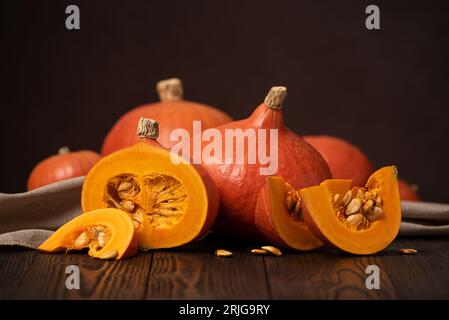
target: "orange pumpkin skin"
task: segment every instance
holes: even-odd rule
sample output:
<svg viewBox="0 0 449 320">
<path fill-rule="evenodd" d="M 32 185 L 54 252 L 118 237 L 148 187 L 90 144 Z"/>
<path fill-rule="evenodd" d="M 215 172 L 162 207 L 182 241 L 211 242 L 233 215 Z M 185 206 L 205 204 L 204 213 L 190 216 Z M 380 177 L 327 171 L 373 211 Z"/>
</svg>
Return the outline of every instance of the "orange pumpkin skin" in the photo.
<svg viewBox="0 0 449 320">
<path fill-rule="evenodd" d="M 401 200 L 412 201 L 422 201 L 421 197 L 418 195 L 408 183 L 401 179 L 398 179 L 399 189 L 400 196 Z"/>
<path fill-rule="evenodd" d="M 248 165 L 248 155 L 246 149 L 244 155 L 245 159 L 244 164 L 210 164 L 211 158 L 204 164 L 218 188 L 220 196 L 220 209 L 214 229 L 222 233 L 245 238 L 263 239 L 255 224 L 255 212 L 258 195 L 265 182 L 266 176 L 260 174 L 258 170 L 262 167 L 259 163 Z M 248 129 L 278 129 L 278 170 L 275 174 L 282 177 L 296 189 L 318 184 L 322 181 L 331 177 L 331 173 L 327 164 L 320 154 L 300 137 L 284 126 L 281 106 L 276 109 L 268 106 L 265 102 L 258 106 L 249 118 L 233 122 L 217 128 L 224 138 L 226 129 L 240 129 L 244 131 Z M 225 150 L 225 143 L 223 138 L 223 150 Z M 269 135 L 267 132 L 267 141 Z"/>
<path fill-rule="evenodd" d="M 328 163 L 334 179 L 352 179 L 355 186 L 356 185 L 364 185 L 374 169 L 373 166 L 366 155 L 357 147 L 346 140 L 335 137 L 324 135 L 318 136 L 304 136 L 304 139 L 320 152 L 320 153 Z"/>
<path fill-rule="evenodd" d="M 182 99 L 182 86 L 179 79 L 170 79 L 158 83 L 158 89 L 161 100 L 161 102 L 146 104 L 136 108 L 128 112 L 120 118 L 107 135 L 104 141 L 101 152 L 103 156 L 132 145 L 137 142 L 137 138 L 135 134 L 135 126 L 141 117 L 146 118 L 157 119 L 160 125 L 158 140 L 162 146 L 169 148 L 176 144 L 176 141 L 170 141 L 170 134 L 175 129 L 182 128 L 188 131 L 192 135 L 193 128 L 192 123 L 194 120 L 201 121 L 202 129 L 212 128 L 234 120 L 225 113 L 216 108 L 204 104 L 188 101 Z M 174 80 L 175 84 L 170 84 L 159 89 L 160 84 L 164 85 L 165 82 L 173 82 Z"/>
<path fill-rule="evenodd" d="M 38 163 L 31 173 L 27 185 L 28 191 L 56 182 L 72 178 L 86 175 L 95 163 L 102 157 L 95 152 L 88 150 L 80 150 L 82 151 L 70 152 L 60 152 L 60 154 L 54 155 Z"/>
</svg>

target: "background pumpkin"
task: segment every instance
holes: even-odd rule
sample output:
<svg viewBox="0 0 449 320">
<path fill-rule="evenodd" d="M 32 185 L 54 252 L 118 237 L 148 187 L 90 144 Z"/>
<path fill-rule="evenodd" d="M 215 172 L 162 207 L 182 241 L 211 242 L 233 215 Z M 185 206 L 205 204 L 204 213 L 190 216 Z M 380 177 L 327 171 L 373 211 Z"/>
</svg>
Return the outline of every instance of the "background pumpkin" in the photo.
<svg viewBox="0 0 449 320">
<path fill-rule="evenodd" d="M 358 147 L 343 139 L 331 136 L 323 135 L 317 136 L 304 136 L 305 140 L 318 150 L 327 162 L 332 173 L 333 179 L 352 179 L 355 186 L 356 185 L 364 185 L 374 169 L 373 166 L 368 158 Z"/>
<path fill-rule="evenodd" d="M 330 169 L 322 156 L 299 136 L 285 126 L 281 109 L 288 90 L 284 87 L 273 87 L 268 94 L 264 103 L 260 104 L 249 118 L 229 123 L 217 128 L 224 138 L 224 131 L 228 129 L 240 129 L 244 131 L 248 129 L 278 129 L 278 171 L 275 175 L 281 176 L 296 189 L 318 184 L 322 181 L 331 177 Z M 235 236 L 261 238 L 260 234 L 255 224 L 255 211 L 257 199 L 260 191 L 265 183 L 266 176 L 260 175 L 259 170 L 262 166 L 258 162 L 254 164 L 248 164 L 248 152 L 244 149 L 244 164 L 237 164 L 214 163 L 214 156 L 210 155 L 203 159 L 203 164 L 207 169 L 217 185 L 220 196 L 220 210 L 215 227 L 218 231 Z M 222 151 L 226 149 L 223 141 Z M 234 142 L 234 155 L 236 146 Z"/>
<path fill-rule="evenodd" d="M 418 189 L 417 185 L 411 185 L 409 184 L 405 181 L 401 179 L 398 179 L 399 191 L 401 200 L 414 201 L 422 201 L 421 197 L 417 194 Z"/>
<path fill-rule="evenodd" d="M 37 164 L 30 174 L 27 185 L 29 191 L 52 183 L 72 178 L 86 175 L 91 168 L 101 157 L 100 155 L 95 152 L 88 150 L 84 150 L 72 152 L 66 147 L 59 149 L 57 156 L 56 154 L 44 160 Z"/>
<path fill-rule="evenodd" d="M 176 142 L 170 142 L 170 134 L 174 129 L 181 128 L 186 129 L 191 135 L 192 131 L 192 123 L 195 119 L 201 121 L 202 128 L 205 129 L 218 126 L 233 120 L 232 118 L 222 111 L 207 105 L 189 101 L 183 99 L 183 89 L 181 81 L 176 78 L 159 81 L 157 85 L 157 90 L 161 101 L 144 105 L 136 108 L 128 112 L 120 118 L 107 135 L 102 146 L 102 155 L 106 155 L 123 148 L 127 147 L 136 143 L 137 139 L 135 132 L 136 124 L 141 117 L 148 118 L 157 119 L 160 124 L 159 143 L 166 148 L 170 148 Z"/>
</svg>

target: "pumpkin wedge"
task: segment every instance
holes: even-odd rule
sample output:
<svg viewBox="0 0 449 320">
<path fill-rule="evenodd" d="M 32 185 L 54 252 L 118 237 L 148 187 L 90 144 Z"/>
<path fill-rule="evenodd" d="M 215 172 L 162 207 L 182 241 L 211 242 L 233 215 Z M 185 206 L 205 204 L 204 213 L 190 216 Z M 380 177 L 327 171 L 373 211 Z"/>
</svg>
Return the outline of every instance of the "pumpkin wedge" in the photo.
<svg viewBox="0 0 449 320">
<path fill-rule="evenodd" d="M 401 209 L 396 166 L 389 166 L 380 169 L 372 174 L 364 187 L 351 187 L 353 181 L 336 179 L 324 181 L 318 186 L 301 189 L 299 193 L 301 199 L 302 213 L 305 222 L 314 235 L 322 241 L 349 253 L 365 255 L 379 252 L 389 245 L 398 234 L 401 221 Z"/>
<path fill-rule="evenodd" d="M 216 187 L 202 167 L 193 165 L 187 160 L 172 153 L 160 146 L 156 140 L 158 136 L 158 123 L 152 119 L 141 118 L 137 128 L 138 142 L 130 147 L 117 151 L 99 161 L 90 171 L 86 177 L 82 191 L 82 205 L 84 212 L 100 208 L 115 208 L 127 211 L 134 223 L 138 239 L 138 246 L 142 249 L 169 248 L 182 245 L 199 238 L 208 231 L 215 219 L 218 210 L 219 200 Z"/>
<path fill-rule="evenodd" d="M 255 220 L 258 229 L 268 241 L 281 247 L 305 251 L 315 249 L 324 245 L 311 232 L 303 221 L 301 214 L 300 200 L 297 191 L 290 186 L 283 178 L 276 176 L 270 176 L 266 178 L 266 183 L 259 194 L 256 207 Z"/>
<path fill-rule="evenodd" d="M 92 258 L 107 259 L 114 259 L 118 260 L 135 255 L 137 248 L 137 238 L 134 233 L 134 226 L 128 214 L 120 210 L 110 208 L 108 209 L 100 209 L 85 213 L 77 217 L 60 227 L 54 234 L 38 247 L 38 250 L 49 253 L 60 252 L 72 250 L 76 250 L 89 249 L 88 253 Z"/>
</svg>

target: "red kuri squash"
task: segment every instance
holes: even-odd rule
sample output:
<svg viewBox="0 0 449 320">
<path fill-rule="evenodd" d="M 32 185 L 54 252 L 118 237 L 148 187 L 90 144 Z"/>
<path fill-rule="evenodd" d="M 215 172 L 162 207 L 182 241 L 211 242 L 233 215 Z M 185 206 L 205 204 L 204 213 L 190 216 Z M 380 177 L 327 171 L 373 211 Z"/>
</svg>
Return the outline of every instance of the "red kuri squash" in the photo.
<svg viewBox="0 0 449 320">
<path fill-rule="evenodd" d="M 261 168 L 266 168 L 268 164 L 262 164 L 259 157 L 255 163 L 251 164 L 249 158 L 255 159 L 260 154 L 261 148 L 266 147 L 262 153 L 266 154 L 271 148 L 270 144 L 276 142 L 278 146 L 276 154 L 273 161 L 277 161 L 275 173 L 270 171 L 270 175 L 277 175 L 282 177 L 296 189 L 318 184 L 322 181 L 331 177 L 331 173 L 327 164 L 320 154 L 300 137 L 283 125 L 282 106 L 288 90 L 284 87 L 273 87 L 269 92 L 264 103 L 260 104 L 249 118 L 224 125 L 215 129 L 220 132 L 222 137 L 226 137 L 226 133 L 239 131 L 244 134 L 248 134 L 245 138 L 245 143 L 238 144 L 234 135 L 233 152 L 234 156 L 243 151 L 243 161 L 236 161 L 237 155 L 233 161 L 220 161 L 215 154 L 203 154 L 203 163 L 218 186 L 220 197 L 220 210 L 215 229 L 233 236 L 239 236 L 255 238 L 261 238 L 261 234 L 258 230 L 255 221 L 255 212 L 256 204 L 259 193 L 266 181 L 266 175 L 261 174 Z M 256 137 L 261 130 L 265 128 L 266 136 L 262 139 L 258 139 L 256 149 L 245 148 L 249 143 L 249 137 L 252 129 Z M 271 141 L 270 129 L 277 134 L 276 140 Z M 222 150 L 226 149 L 224 138 L 222 144 Z"/>
<path fill-rule="evenodd" d="M 356 185 L 364 185 L 374 170 L 373 166 L 366 155 L 356 146 L 343 139 L 331 136 L 323 135 L 318 136 L 304 136 L 304 139 L 320 152 L 320 153 L 328 163 L 334 179 L 352 179 L 355 186 Z"/>
<path fill-rule="evenodd" d="M 84 150 L 72 152 L 66 147 L 62 147 L 59 151 L 57 155 L 54 155 L 38 163 L 31 173 L 28 180 L 27 187 L 29 191 L 52 183 L 80 176 L 86 175 L 91 168 L 101 157 L 100 155 L 95 152 L 88 150 Z"/>
<path fill-rule="evenodd" d="M 192 131 L 192 123 L 195 119 L 201 121 L 202 127 L 204 129 L 218 126 L 233 120 L 232 118 L 222 111 L 207 105 L 189 101 L 183 99 L 183 89 L 181 81 L 175 78 L 158 82 L 157 89 L 161 101 L 144 105 L 136 108 L 128 112 L 120 118 L 107 135 L 102 146 L 102 156 L 107 155 L 118 150 L 133 145 L 138 141 L 135 132 L 135 126 L 141 117 L 148 118 L 157 119 L 160 124 L 159 141 L 163 147 L 169 148 L 177 142 L 170 142 L 170 135 L 173 130 L 179 128 L 186 129 L 191 135 Z"/>
</svg>

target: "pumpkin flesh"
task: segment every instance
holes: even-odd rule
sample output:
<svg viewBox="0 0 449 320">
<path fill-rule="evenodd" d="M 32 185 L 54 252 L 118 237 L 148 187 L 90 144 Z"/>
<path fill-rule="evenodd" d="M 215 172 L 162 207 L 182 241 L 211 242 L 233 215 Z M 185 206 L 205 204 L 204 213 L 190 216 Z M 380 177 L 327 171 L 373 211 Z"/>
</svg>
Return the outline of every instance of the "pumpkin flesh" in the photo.
<svg viewBox="0 0 449 320">
<path fill-rule="evenodd" d="M 135 207 L 128 211 L 134 222 L 139 241 L 139 248 L 144 249 L 166 248 L 175 247 L 187 243 L 200 237 L 207 232 L 215 219 L 217 213 L 219 200 L 214 184 L 201 168 L 190 165 L 188 161 L 173 154 L 162 148 L 150 144 L 145 141 L 140 141 L 134 145 L 116 152 L 106 157 L 97 163 L 88 174 L 85 180 L 82 191 L 82 206 L 85 212 L 96 208 L 115 207 L 124 210 L 122 200 L 131 201 Z M 134 183 L 132 191 L 121 192 L 119 183 L 128 182 Z M 179 163 L 174 165 L 173 160 Z"/>
<path fill-rule="evenodd" d="M 337 214 L 332 200 L 335 194 L 343 195 L 351 189 L 352 180 L 340 180 L 336 179 L 324 181 L 320 185 L 300 190 L 300 194 L 303 208 L 302 211 L 306 224 L 315 235 L 324 242 L 332 245 L 344 251 L 355 254 L 371 254 L 382 250 L 390 244 L 398 234 L 401 220 L 401 211 L 396 168 L 393 166 L 382 168 L 371 175 L 366 184 L 367 190 L 375 190 L 382 199 L 382 207 L 384 214 L 377 220 L 366 225 L 354 227 L 350 226 L 342 221 Z"/>
</svg>

